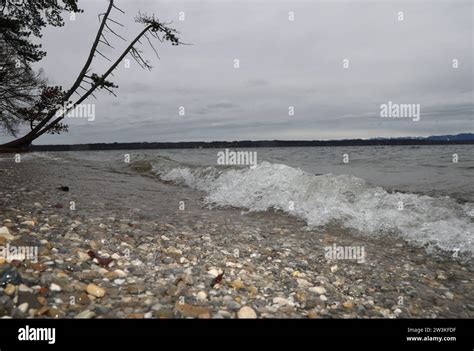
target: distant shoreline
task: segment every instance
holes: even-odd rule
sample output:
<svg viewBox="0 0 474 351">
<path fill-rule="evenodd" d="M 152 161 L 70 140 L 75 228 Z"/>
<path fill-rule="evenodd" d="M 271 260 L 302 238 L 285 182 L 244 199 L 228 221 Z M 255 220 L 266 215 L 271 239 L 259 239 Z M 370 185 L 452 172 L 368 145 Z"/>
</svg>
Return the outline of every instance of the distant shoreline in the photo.
<svg viewBox="0 0 474 351">
<path fill-rule="evenodd" d="M 202 142 L 145 142 L 123 143 L 99 143 L 83 144 L 61 145 L 35 145 L 31 146 L 30 151 L 77 151 L 100 150 L 127 150 L 150 149 L 185 149 L 208 148 L 249 148 L 272 147 L 317 147 L 340 146 L 404 146 L 431 145 L 461 145 L 466 144 L 470 145 L 474 144 L 474 140 L 442 140 L 420 139 L 375 139 L 371 140 L 357 139 L 349 139 L 345 140 L 330 140 L 324 141 L 320 140 L 296 141 L 280 140 L 266 141 L 236 141 L 228 142 L 224 141 Z"/>
</svg>

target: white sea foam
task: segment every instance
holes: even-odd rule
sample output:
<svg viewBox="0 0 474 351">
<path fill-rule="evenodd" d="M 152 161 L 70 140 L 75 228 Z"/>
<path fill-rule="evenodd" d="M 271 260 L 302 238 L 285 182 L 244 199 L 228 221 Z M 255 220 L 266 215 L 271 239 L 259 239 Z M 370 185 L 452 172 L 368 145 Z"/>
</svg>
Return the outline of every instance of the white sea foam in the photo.
<svg viewBox="0 0 474 351">
<path fill-rule="evenodd" d="M 355 229 L 366 235 L 375 236 L 383 234 L 398 234 L 410 242 L 449 251 L 457 250 L 470 254 L 474 253 L 474 203 L 460 204 L 448 197 L 434 197 L 405 193 L 388 193 L 384 188 L 369 185 L 362 179 L 353 176 L 328 174 L 317 176 L 286 165 L 263 162 L 255 168 L 221 170 L 213 167 L 204 168 L 200 167 L 194 168 L 187 167 L 156 171 L 163 180 L 184 184 L 207 193 L 205 200 L 210 205 L 239 207 L 254 211 L 263 211 L 271 209 L 278 209 L 306 220 L 309 226 L 321 226 L 336 221 L 345 227 Z M 399 203 L 403 202 L 403 210 L 399 210 Z"/>
</svg>

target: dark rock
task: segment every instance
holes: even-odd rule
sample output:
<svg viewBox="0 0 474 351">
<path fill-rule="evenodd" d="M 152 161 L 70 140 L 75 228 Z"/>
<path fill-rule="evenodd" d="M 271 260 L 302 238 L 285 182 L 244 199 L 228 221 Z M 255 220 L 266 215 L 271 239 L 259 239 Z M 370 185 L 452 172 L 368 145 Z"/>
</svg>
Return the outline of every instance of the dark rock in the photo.
<svg viewBox="0 0 474 351">
<path fill-rule="evenodd" d="M 4 287 L 8 284 L 18 285 L 24 282 L 18 270 L 14 267 L 9 267 L 3 271 L 0 275 L 0 287 Z"/>
<path fill-rule="evenodd" d="M 26 292 L 20 291 L 18 293 L 18 301 L 17 305 L 20 305 L 26 302 L 30 308 L 38 309 L 42 307 L 42 306 L 39 302 L 34 294 L 30 292 Z"/>
<path fill-rule="evenodd" d="M 17 308 L 14 308 L 12 312 L 11 313 L 11 317 L 15 319 L 25 319 L 27 316 L 28 315 Z"/>
<path fill-rule="evenodd" d="M 13 309 L 14 304 L 11 298 L 7 296 L 3 295 L 5 296 L 0 296 L 0 317 L 3 316 L 8 315 L 10 314 L 12 309 Z"/>
<path fill-rule="evenodd" d="M 112 309 L 110 307 L 100 306 L 96 306 L 95 309 L 96 314 L 100 316 L 101 315 L 105 315 L 109 313 Z"/>
<path fill-rule="evenodd" d="M 357 313 L 360 315 L 365 315 L 367 312 L 366 308 L 362 305 L 358 305 L 360 306 L 357 306 Z"/>
</svg>

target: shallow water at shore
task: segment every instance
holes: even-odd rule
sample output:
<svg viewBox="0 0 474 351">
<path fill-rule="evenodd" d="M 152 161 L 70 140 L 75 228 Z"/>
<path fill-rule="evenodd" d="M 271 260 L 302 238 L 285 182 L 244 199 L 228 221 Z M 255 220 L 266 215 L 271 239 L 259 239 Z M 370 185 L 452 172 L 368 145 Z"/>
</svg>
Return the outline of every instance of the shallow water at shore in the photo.
<svg viewBox="0 0 474 351">
<path fill-rule="evenodd" d="M 357 231 L 372 238 L 390 235 L 398 236 L 416 245 L 426 246 L 430 250 L 443 250 L 451 254 L 457 252 L 471 256 L 474 251 L 474 205 L 471 201 L 474 183 L 470 181 L 474 167 L 472 145 L 453 146 L 354 148 L 346 150 L 351 157 L 349 164 L 342 164 L 339 155 L 343 148 L 300 148 L 264 149 L 258 150 L 259 163 L 256 168 L 216 165 L 217 150 L 168 150 L 37 153 L 26 156 L 46 160 L 55 159 L 69 165 L 82 163 L 88 167 L 129 174 L 128 180 L 123 182 L 142 182 L 143 176 L 155 177 L 156 186 L 149 186 L 146 192 L 139 190 L 137 194 L 143 201 L 142 210 L 165 214 L 168 208 L 161 208 L 154 201 L 155 188 L 160 187 L 163 181 L 189 187 L 188 191 L 181 188 L 171 188 L 169 197 L 173 198 L 173 189 L 180 189 L 184 202 L 187 195 L 200 197 L 206 205 L 212 208 L 232 207 L 254 212 L 273 211 L 302 219 L 312 228 L 322 228 L 328 224 L 334 224 L 348 231 Z M 123 199 L 119 183 L 108 196 Z M 90 178 L 85 186 L 100 187 L 101 182 Z M 455 154 L 461 161 L 455 164 L 448 158 Z M 114 182 L 112 174 L 109 179 Z"/>
<path fill-rule="evenodd" d="M 364 147 L 307 147 L 239 149 L 241 151 L 256 151 L 258 162 L 266 161 L 275 164 L 284 164 L 317 175 L 327 174 L 342 175 L 350 175 L 363 179 L 373 186 L 380 186 L 389 191 L 398 191 L 436 196 L 449 196 L 457 200 L 465 202 L 474 202 L 474 185 L 471 179 L 474 171 L 474 145 L 432 145 L 430 146 L 386 146 Z M 86 160 L 102 162 L 121 163 L 124 154 L 130 154 L 133 160 L 146 160 L 159 162 L 165 159 L 174 161 L 176 165 L 209 166 L 216 166 L 220 149 L 183 149 L 179 150 L 135 150 L 64 152 L 52 153 L 40 153 L 43 155 L 68 159 Z M 347 163 L 344 163 L 344 155 L 347 155 Z"/>
</svg>

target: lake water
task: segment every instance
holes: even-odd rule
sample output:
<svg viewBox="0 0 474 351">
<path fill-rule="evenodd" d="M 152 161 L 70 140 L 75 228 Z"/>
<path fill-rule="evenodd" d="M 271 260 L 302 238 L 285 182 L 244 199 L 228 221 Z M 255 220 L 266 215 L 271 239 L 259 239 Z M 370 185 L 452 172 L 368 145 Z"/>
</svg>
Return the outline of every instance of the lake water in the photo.
<svg viewBox="0 0 474 351">
<path fill-rule="evenodd" d="M 105 170 L 136 173 L 137 178 L 144 175 L 156 177 L 157 182 L 166 181 L 202 194 L 203 206 L 240 208 L 247 211 L 279 211 L 305 220 L 309 227 L 322 227 L 331 223 L 370 236 L 397 235 L 416 244 L 430 246 L 449 251 L 456 250 L 472 254 L 474 250 L 474 145 L 454 145 L 447 146 L 326 147 L 241 149 L 228 151 L 256 152 L 257 167 L 218 164 L 220 149 L 202 149 L 65 152 L 55 153 L 37 153 L 28 157 L 56 158 L 65 162 L 90 162 Z"/>
</svg>

